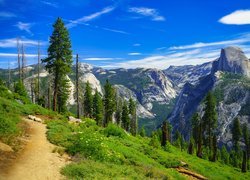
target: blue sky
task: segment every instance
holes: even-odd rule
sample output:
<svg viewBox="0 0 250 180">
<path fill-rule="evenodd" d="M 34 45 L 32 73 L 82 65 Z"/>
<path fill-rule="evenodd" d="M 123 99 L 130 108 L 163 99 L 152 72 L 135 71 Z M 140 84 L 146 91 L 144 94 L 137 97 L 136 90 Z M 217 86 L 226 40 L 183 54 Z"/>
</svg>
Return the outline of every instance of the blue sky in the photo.
<svg viewBox="0 0 250 180">
<path fill-rule="evenodd" d="M 79 0 L 69 1 L 63 0 L 0 0 L 0 67 L 7 67 L 9 61 L 12 68 L 16 66 L 16 38 L 19 37 L 24 45 L 28 64 L 32 64 L 37 61 L 37 42 L 39 41 L 41 45 L 41 54 L 45 57 L 47 53 L 48 39 L 52 32 L 52 25 L 57 17 L 62 17 L 69 30 L 72 43 L 72 49 L 74 54 L 79 53 L 81 61 L 106 68 L 112 68 L 125 67 L 123 68 L 150 67 L 164 69 L 171 65 L 198 64 L 213 60 L 218 57 L 221 48 L 232 45 L 241 47 L 246 54 L 250 55 L 250 0 L 211 0 L 207 1 L 195 0 Z"/>
</svg>

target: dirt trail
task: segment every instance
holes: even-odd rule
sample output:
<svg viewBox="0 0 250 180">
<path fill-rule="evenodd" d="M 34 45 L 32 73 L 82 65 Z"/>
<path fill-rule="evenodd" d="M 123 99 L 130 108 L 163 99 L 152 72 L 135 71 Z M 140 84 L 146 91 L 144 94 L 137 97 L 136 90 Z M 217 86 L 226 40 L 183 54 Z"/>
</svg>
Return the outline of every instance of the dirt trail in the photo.
<svg viewBox="0 0 250 180">
<path fill-rule="evenodd" d="M 30 127 L 30 137 L 23 151 L 12 166 L 8 170 L 4 175 L 0 175 L 0 180 L 54 180 L 63 179 L 63 176 L 60 175 L 60 168 L 66 165 L 67 161 L 66 158 L 60 157 L 60 155 L 56 153 L 51 153 L 56 146 L 47 141 L 46 135 L 46 126 L 43 124 L 29 120 L 26 120 Z"/>
</svg>

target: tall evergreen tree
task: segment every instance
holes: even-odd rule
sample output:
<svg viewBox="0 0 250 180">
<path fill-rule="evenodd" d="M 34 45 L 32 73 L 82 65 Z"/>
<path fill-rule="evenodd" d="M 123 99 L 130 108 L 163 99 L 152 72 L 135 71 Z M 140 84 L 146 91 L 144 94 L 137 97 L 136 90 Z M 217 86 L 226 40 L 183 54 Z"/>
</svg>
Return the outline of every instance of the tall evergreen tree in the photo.
<svg viewBox="0 0 250 180">
<path fill-rule="evenodd" d="M 162 136 L 161 145 L 164 146 L 166 145 L 168 138 L 168 132 L 169 134 L 168 130 L 168 126 L 167 121 L 164 121 L 162 125 Z"/>
<path fill-rule="evenodd" d="M 213 154 L 211 158 L 211 161 L 215 162 L 217 159 L 217 155 L 218 157 L 217 152 L 218 149 L 217 144 L 217 140 L 216 135 L 213 135 Z"/>
<path fill-rule="evenodd" d="M 243 155 L 242 166 L 241 170 L 243 173 L 247 172 L 247 155 L 246 151 L 243 151 Z"/>
<path fill-rule="evenodd" d="M 229 154 L 225 146 L 226 145 L 223 145 L 221 151 L 221 161 L 225 164 L 229 164 Z"/>
<path fill-rule="evenodd" d="M 105 128 L 108 124 L 108 123 L 112 122 L 113 118 L 113 115 L 116 109 L 116 97 L 115 90 L 109 82 L 110 81 L 106 80 L 106 84 L 104 86 L 104 92 L 105 90 L 104 95 L 104 124 L 103 124 Z"/>
<path fill-rule="evenodd" d="M 66 101 L 64 100 L 68 99 L 69 94 L 67 89 L 68 79 L 65 77 L 71 72 L 72 60 L 72 55 L 71 44 L 69 34 L 61 18 L 58 18 L 54 24 L 53 27 L 54 29 L 52 34 L 50 37 L 50 44 L 48 50 L 48 56 L 47 58 L 42 60 L 43 63 L 45 63 L 45 66 L 49 73 L 53 75 L 54 86 L 53 99 L 53 110 L 56 111 L 60 109 L 60 110 L 64 110 L 66 105 Z M 67 90 L 66 92 L 63 90 Z"/>
<path fill-rule="evenodd" d="M 205 100 L 205 112 L 203 118 L 203 120 L 204 132 L 206 136 L 205 139 L 205 145 L 209 148 L 210 152 L 211 153 L 213 141 L 212 140 L 214 133 L 215 128 L 217 127 L 217 117 L 216 106 L 216 102 L 215 98 L 211 92 L 209 92 L 206 97 Z"/>
<path fill-rule="evenodd" d="M 121 124 L 122 110 L 123 106 L 123 102 L 121 98 L 119 97 L 117 97 L 116 102 L 117 100 L 116 107 L 115 117 L 117 125 L 120 126 Z"/>
<path fill-rule="evenodd" d="M 247 156 L 247 160 L 249 160 L 250 150 L 250 144 L 249 137 L 250 139 L 249 135 L 249 131 L 247 125 L 247 123 L 246 123 L 243 125 L 242 132 L 245 145 L 245 149 Z"/>
<path fill-rule="evenodd" d="M 102 125 L 103 119 L 103 102 L 101 96 L 97 90 L 96 88 L 93 100 L 93 117 L 96 121 L 98 125 Z"/>
<path fill-rule="evenodd" d="M 130 126 L 130 128 L 131 134 L 135 136 L 137 133 L 137 121 L 136 108 L 136 104 L 131 97 L 129 100 L 129 111 L 131 119 Z"/>
<path fill-rule="evenodd" d="M 202 148 L 203 140 L 203 136 L 202 121 L 198 113 L 195 113 L 192 118 L 192 135 L 194 139 L 197 149 L 197 156 L 201 158 L 202 158 Z"/>
<path fill-rule="evenodd" d="M 87 117 L 91 118 L 93 114 L 93 98 L 92 91 L 89 81 L 87 81 L 85 89 L 84 98 L 84 115 Z"/>
<path fill-rule="evenodd" d="M 121 119 L 122 121 L 122 127 L 127 131 L 129 131 L 130 127 L 130 123 L 129 110 L 126 102 L 124 102 L 122 111 L 122 115 Z"/>
<path fill-rule="evenodd" d="M 238 118 L 235 118 L 233 122 L 232 131 L 232 137 L 233 145 L 235 152 L 238 152 L 239 150 L 239 141 L 241 137 L 242 133 L 240 125 L 239 120 Z"/>
</svg>

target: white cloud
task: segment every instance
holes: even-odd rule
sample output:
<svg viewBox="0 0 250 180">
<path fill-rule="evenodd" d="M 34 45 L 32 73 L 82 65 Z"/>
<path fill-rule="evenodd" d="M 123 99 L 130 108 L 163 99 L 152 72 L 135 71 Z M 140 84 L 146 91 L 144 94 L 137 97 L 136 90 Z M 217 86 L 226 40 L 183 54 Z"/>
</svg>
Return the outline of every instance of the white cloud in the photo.
<svg viewBox="0 0 250 180">
<path fill-rule="evenodd" d="M 100 28 L 104 30 L 117 33 L 129 35 L 130 33 L 120 30 L 113 29 L 102 27 L 97 26 Z"/>
<path fill-rule="evenodd" d="M 249 34 L 245 34 L 247 35 L 244 35 L 236 39 L 230 40 L 221 41 L 215 42 L 203 43 L 205 42 L 200 42 L 188 45 L 180 46 L 173 46 L 168 49 L 173 50 L 183 50 L 187 49 L 200 48 L 216 46 L 230 46 L 244 43 L 249 42 L 250 42 L 250 36 Z"/>
<path fill-rule="evenodd" d="M 172 65 L 176 66 L 185 65 L 194 65 L 201 64 L 207 62 L 212 61 L 219 57 L 220 53 L 220 49 L 225 47 L 234 45 L 240 47 L 245 52 L 247 56 L 250 56 L 250 33 L 248 34 L 238 35 L 238 37 L 231 40 L 221 41 L 217 42 L 203 43 L 196 43 L 188 45 L 169 48 L 167 52 L 163 54 L 164 53 L 153 55 L 140 59 L 136 59 L 120 62 L 110 64 L 102 66 L 104 68 L 138 68 L 136 67 L 145 68 L 152 68 L 165 69 Z"/>
<path fill-rule="evenodd" d="M 0 39 L 0 48 L 16 48 L 17 46 L 17 38 L 12 38 L 8 39 Z M 38 40 L 25 39 L 21 39 L 23 40 L 20 40 L 20 44 L 24 44 L 25 47 L 36 46 L 37 46 L 38 42 Z M 41 46 L 42 46 L 46 44 L 46 42 L 42 41 L 43 42 L 39 41 Z"/>
<path fill-rule="evenodd" d="M 150 17 L 152 19 L 150 20 L 157 21 L 165 21 L 165 17 L 159 15 L 159 12 L 155 9 L 143 7 L 130 7 L 128 11 L 132 13 L 134 13 L 144 16 Z"/>
<path fill-rule="evenodd" d="M 100 57 L 93 57 L 91 58 L 85 58 L 82 60 L 91 61 L 107 61 L 116 60 L 120 60 L 124 58 L 108 58 L 104 57 L 106 58 Z"/>
<path fill-rule="evenodd" d="M 53 2 L 46 1 L 42 1 L 40 2 L 48 6 L 50 6 L 56 8 L 58 8 L 58 4 Z"/>
<path fill-rule="evenodd" d="M 220 23 L 232 25 L 241 25 L 250 24 L 250 10 L 238 10 L 234 12 L 221 18 L 219 21 Z"/>
<path fill-rule="evenodd" d="M 100 11 L 87 16 L 82 16 L 84 17 L 75 20 L 71 20 L 70 23 L 69 22 L 66 26 L 69 28 L 75 27 L 76 25 L 87 22 L 91 21 L 105 14 L 109 13 L 115 9 L 115 7 L 107 7 L 105 8 Z"/>
<path fill-rule="evenodd" d="M 138 43 L 134 43 L 136 44 L 133 44 L 133 46 L 138 47 L 142 45 Z"/>
<path fill-rule="evenodd" d="M 1 11 L 0 14 L 0 18 L 9 18 L 16 17 L 16 15 L 10 12 Z"/>
<path fill-rule="evenodd" d="M 137 52 L 131 52 L 133 53 L 128 53 L 128 55 L 133 56 L 141 55 L 141 53 Z"/>
<path fill-rule="evenodd" d="M 25 31 L 30 34 L 32 35 L 32 33 L 30 29 L 31 29 L 32 25 L 31 23 L 24 23 L 19 21 L 15 26 L 19 28 L 21 30 Z"/>
</svg>

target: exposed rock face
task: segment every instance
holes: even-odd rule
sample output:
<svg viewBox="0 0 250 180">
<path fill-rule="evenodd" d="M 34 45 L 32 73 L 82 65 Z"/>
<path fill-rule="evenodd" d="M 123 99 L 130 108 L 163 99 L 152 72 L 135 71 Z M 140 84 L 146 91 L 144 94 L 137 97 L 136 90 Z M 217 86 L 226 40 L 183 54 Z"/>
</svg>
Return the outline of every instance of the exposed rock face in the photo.
<svg viewBox="0 0 250 180">
<path fill-rule="evenodd" d="M 128 101 L 131 97 L 134 101 L 137 101 L 136 94 L 129 89 L 122 85 L 115 85 L 114 88 L 115 86 L 118 96 L 122 97 L 126 100 Z M 143 106 L 139 103 L 137 103 L 137 114 L 139 117 L 146 118 L 154 118 L 154 115 Z"/>
<path fill-rule="evenodd" d="M 230 146 L 231 140 L 231 133 L 230 128 L 233 120 L 236 117 L 240 118 L 241 122 L 242 123 L 247 121 L 249 125 L 250 115 L 250 103 L 248 103 L 250 90 L 250 80 L 245 76 L 249 76 L 249 61 L 240 48 L 230 47 L 221 50 L 221 55 L 218 59 L 213 62 L 212 68 L 210 74 L 200 79 L 196 85 L 191 85 L 190 83 L 186 83 L 180 93 L 174 108 L 169 118 L 170 121 L 175 129 L 179 129 L 186 137 L 188 137 L 188 133 L 191 127 L 191 123 L 190 120 L 193 113 L 197 111 L 201 113 L 203 107 L 201 103 L 208 91 L 213 90 L 216 92 L 218 104 L 217 108 L 218 114 L 218 139 L 220 143 L 226 144 Z M 232 73 L 232 75 L 228 75 L 224 73 Z"/>
<path fill-rule="evenodd" d="M 191 125 L 190 121 L 189 121 L 191 117 L 197 109 L 200 103 L 203 99 L 206 96 L 207 92 L 211 90 L 214 84 L 216 78 L 213 74 L 209 74 L 211 75 L 208 75 L 202 79 L 201 79 L 197 85 L 193 85 L 189 83 L 186 83 L 183 88 L 179 95 L 173 110 L 169 117 L 169 120 L 173 126 L 174 130 L 178 129 L 179 131 L 185 135 L 187 135 L 190 130 L 190 125 Z"/>
<path fill-rule="evenodd" d="M 210 74 L 212 66 L 212 62 L 208 62 L 200 65 L 192 66 L 194 65 L 176 66 L 170 66 L 168 69 L 164 70 L 164 74 L 173 82 L 175 86 L 177 86 L 180 91 L 186 83 L 189 82 L 190 84 L 195 85 L 198 83 L 200 78 Z"/>
<path fill-rule="evenodd" d="M 213 65 L 213 70 L 214 72 L 218 71 L 229 72 L 238 74 L 242 74 L 247 76 L 250 77 L 250 60 L 246 57 L 244 53 L 240 48 L 236 47 L 228 47 L 223 49 L 222 48 L 220 57 Z"/>
<path fill-rule="evenodd" d="M 241 124 L 248 123 L 249 129 L 250 127 L 250 79 L 246 80 L 238 79 L 231 77 L 230 78 L 226 78 L 228 81 L 228 83 L 225 83 L 225 80 L 222 79 L 217 82 L 216 83 L 214 88 L 216 91 L 220 91 L 224 96 L 220 98 L 217 98 L 219 102 L 218 103 L 217 109 L 218 113 L 218 140 L 221 144 L 225 144 L 229 146 L 233 145 L 232 144 L 231 142 L 232 136 L 231 129 L 233 122 L 233 121 L 236 117 L 239 118 Z"/>
</svg>

